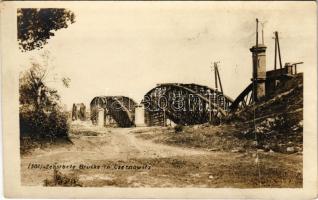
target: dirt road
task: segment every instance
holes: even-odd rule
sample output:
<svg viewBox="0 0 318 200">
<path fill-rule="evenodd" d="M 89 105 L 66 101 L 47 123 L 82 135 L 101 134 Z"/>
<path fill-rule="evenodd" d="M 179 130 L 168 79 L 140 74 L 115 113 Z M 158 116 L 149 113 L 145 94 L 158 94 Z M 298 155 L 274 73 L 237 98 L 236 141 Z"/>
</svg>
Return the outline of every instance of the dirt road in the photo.
<svg viewBox="0 0 318 200">
<path fill-rule="evenodd" d="M 112 128 L 96 127 L 86 123 L 73 123 L 71 127 L 71 133 L 70 137 L 73 144 L 62 144 L 43 149 L 36 149 L 30 154 L 22 156 L 21 161 L 21 180 L 23 185 L 43 185 L 43 180 L 52 178 L 53 170 L 50 166 L 57 166 L 62 167 L 58 170 L 65 175 L 70 174 L 77 177 L 83 186 L 103 186 L 136 187 L 144 186 L 159 187 L 258 187 L 260 181 L 266 186 L 285 187 L 300 187 L 301 185 L 299 178 L 303 173 L 299 170 L 299 166 L 290 167 L 293 162 L 301 158 L 295 157 L 288 157 L 279 154 L 275 155 L 263 155 L 263 161 L 260 165 L 264 175 L 262 179 L 258 179 L 258 171 L 254 155 L 236 153 L 220 152 L 213 152 L 205 150 L 177 147 L 154 143 L 153 141 L 136 138 L 135 132 L 140 130 L 140 128 Z M 144 131 L 151 131 L 151 128 L 141 128 Z M 286 173 L 291 175 L 292 179 L 286 178 Z"/>
</svg>

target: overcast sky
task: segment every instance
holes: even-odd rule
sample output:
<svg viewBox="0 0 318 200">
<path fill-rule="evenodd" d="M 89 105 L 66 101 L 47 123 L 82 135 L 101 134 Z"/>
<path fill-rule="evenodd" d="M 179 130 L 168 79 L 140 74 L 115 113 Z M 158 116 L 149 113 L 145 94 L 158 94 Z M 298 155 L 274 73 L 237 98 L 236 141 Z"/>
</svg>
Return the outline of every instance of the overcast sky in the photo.
<svg viewBox="0 0 318 200">
<path fill-rule="evenodd" d="M 252 61 L 249 49 L 255 42 L 255 17 L 262 21 L 266 21 L 264 31 L 265 44 L 267 48 L 267 70 L 273 69 L 274 57 L 274 49 L 273 32 L 277 30 L 281 36 L 280 41 L 283 63 L 302 61 L 306 63 L 299 68 L 316 66 L 316 45 L 315 7 L 314 2 L 265 2 L 231 2 L 202 2 L 198 3 L 184 2 L 117 2 L 105 3 L 99 6 L 92 4 L 82 4 L 78 3 L 65 6 L 76 14 L 76 22 L 65 29 L 58 30 L 55 36 L 51 38 L 42 50 L 36 50 L 26 53 L 20 53 L 22 69 L 28 68 L 31 56 L 35 58 L 45 50 L 50 51 L 51 60 L 50 65 L 55 67 L 53 71 L 61 77 L 65 76 L 71 79 L 70 88 L 64 88 L 60 81 L 51 83 L 51 86 L 58 89 L 63 103 L 70 109 L 72 104 L 82 102 L 88 106 L 93 97 L 101 95 L 122 95 L 129 96 L 139 103 L 145 94 L 158 83 L 174 82 L 187 83 L 196 83 L 214 87 L 214 81 L 210 67 L 212 62 L 219 61 L 220 73 L 224 90 L 227 95 L 234 98 L 249 84 L 252 71 Z"/>
</svg>

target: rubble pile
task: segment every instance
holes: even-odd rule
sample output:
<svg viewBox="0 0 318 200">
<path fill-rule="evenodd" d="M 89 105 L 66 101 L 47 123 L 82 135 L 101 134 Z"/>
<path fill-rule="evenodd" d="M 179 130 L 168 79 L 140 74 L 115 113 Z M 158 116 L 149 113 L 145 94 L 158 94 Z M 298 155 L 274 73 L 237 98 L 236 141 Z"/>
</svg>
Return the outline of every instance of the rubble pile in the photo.
<svg viewBox="0 0 318 200">
<path fill-rule="evenodd" d="M 257 104 L 247 107 L 243 110 L 241 110 L 231 116 L 230 122 L 235 124 L 239 128 L 246 127 L 244 131 L 239 132 L 237 135 L 238 137 L 257 141 L 256 142 L 256 147 L 265 151 L 270 151 L 286 153 L 291 153 L 302 152 L 303 136 L 303 83 L 302 85 L 303 77 L 301 73 L 300 75 L 287 81 L 273 94 L 267 97 Z"/>
<path fill-rule="evenodd" d="M 256 148 L 261 149 L 265 151 L 277 152 L 286 153 L 291 153 L 302 152 L 302 147 L 303 149 L 302 143 L 303 137 L 302 133 L 303 127 L 303 120 L 289 127 L 285 127 L 288 119 L 281 116 L 278 116 L 274 118 L 267 118 L 260 123 L 255 125 L 255 130 L 254 127 L 250 127 L 246 130 L 240 132 L 240 138 L 250 139 L 256 141 L 255 146 Z"/>
</svg>

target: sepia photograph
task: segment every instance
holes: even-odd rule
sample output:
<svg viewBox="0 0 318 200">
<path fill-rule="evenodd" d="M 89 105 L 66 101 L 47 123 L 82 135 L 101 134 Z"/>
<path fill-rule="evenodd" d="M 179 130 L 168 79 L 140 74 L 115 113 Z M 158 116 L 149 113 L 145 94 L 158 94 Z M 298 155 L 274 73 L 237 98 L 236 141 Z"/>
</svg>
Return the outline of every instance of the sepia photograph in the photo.
<svg viewBox="0 0 318 200">
<path fill-rule="evenodd" d="M 316 159 L 316 125 L 317 81 L 316 3 L 311 2 L 96 2 L 89 4 L 82 2 L 57 2 L 46 5 L 39 2 L 9 4 L 2 5 L 3 14 L 15 23 L 1 26 L 1 40 L 6 32 L 10 34 L 10 50 L 4 53 L 10 62 L 3 62 L 3 79 L 4 142 L 17 145 L 8 148 L 16 148 L 15 160 L 19 187 L 31 188 L 35 186 L 40 191 L 55 188 L 93 188 L 168 189 L 174 188 L 221 189 L 298 189 L 303 192 L 307 178 L 316 174 L 304 174 L 308 166 L 305 156 L 314 163 Z M 7 131 L 6 118 L 17 128 Z M 310 186 L 316 188 L 316 177 Z M 5 103 L 15 108 L 10 112 Z M 0 51 L 6 51 L 4 43 Z M 305 137 L 312 142 L 306 144 Z M 5 157 L 9 152 L 4 148 Z M 13 85 L 9 86 L 11 78 Z"/>
</svg>

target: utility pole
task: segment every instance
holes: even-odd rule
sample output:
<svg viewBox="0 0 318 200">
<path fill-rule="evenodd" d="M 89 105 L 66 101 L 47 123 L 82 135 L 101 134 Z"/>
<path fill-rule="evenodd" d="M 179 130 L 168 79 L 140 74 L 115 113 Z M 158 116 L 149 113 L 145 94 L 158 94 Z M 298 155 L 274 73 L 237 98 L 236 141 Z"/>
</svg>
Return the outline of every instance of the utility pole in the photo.
<svg viewBox="0 0 318 200">
<path fill-rule="evenodd" d="M 274 70 L 278 69 L 277 68 L 277 45 L 276 36 L 274 37 L 275 41 L 275 49 L 274 62 Z"/>
<path fill-rule="evenodd" d="M 214 62 L 214 67 L 213 68 L 214 72 L 215 86 L 216 91 L 218 92 L 218 84 L 217 73 L 216 68 L 217 70 L 217 62 Z"/>
<path fill-rule="evenodd" d="M 220 87 L 221 93 L 223 93 L 223 89 L 220 77 L 220 74 L 218 69 L 218 65 L 219 61 L 218 62 L 214 62 L 213 69 L 212 69 L 214 72 L 215 88 L 216 92 L 220 91 L 219 90 L 219 85 Z"/>
<path fill-rule="evenodd" d="M 256 47 L 258 47 L 258 24 L 259 22 L 258 18 L 256 18 Z"/>
<path fill-rule="evenodd" d="M 212 111 L 211 100 L 209 96 L 209 121 L 211 124 L 212 120 Z"/>
<path fill-rule="evenodd" d="M 217 77 L 219 82 L 220 88 L 221 93 L 223 94 L 223 89 L 220 77 L 219 70 L 218 71 L 218 66 L 216 63 L 216 69 L 215 69 L 217 73 Z"/>
<path fill-rule="evenodd" d="M 211 70 L 214 71 L 214 75 L 215 89 L 213 92 L 214 104 L 217 105 L 219 104 L 219 86 L 220 88 L 220 93 L 223 97 L 223 89 L 221 80 L 220 75 L 218 68 L 218 65 L 219 61 L 213 63 L 213 68 L 211 65 Z M 211 123 L 212 119 L 212 110 L 211 100 L 209 100 L 209 120 Z M 218 113 L 213 113 L 215 115 Z M 223 98 L 223 102 L 224 104 L 224 100 Z M 216 109 L 218 109 L 217 107 Z"/>
<path fill-rule="evenodd" d="M 166 112 L 164 107 L 163 109 L 163 125 L 165 128 L 166 124 Z"/>
<path fill-rule="evenodd" d="M 276 30 L 274 33 L 274 38 L 273 38 L 275 41 L 275 48 L 274 63 L 274 68 L 276 71 L 277 67 L 277 54 L 278 54 L 280 69 L 282 69 L 282 63 L 281 54 L 279 40 L 278 32 Z"/>
<path fill-rule="evenodd" d="M 277 44 L 278 55 L 279 57 L 280 69 L 282 69 L 282 65 L 281 54 L 279 40 L 278 32 L 276 30 L 275 35 L 275 36 Z"/>
</svg>

